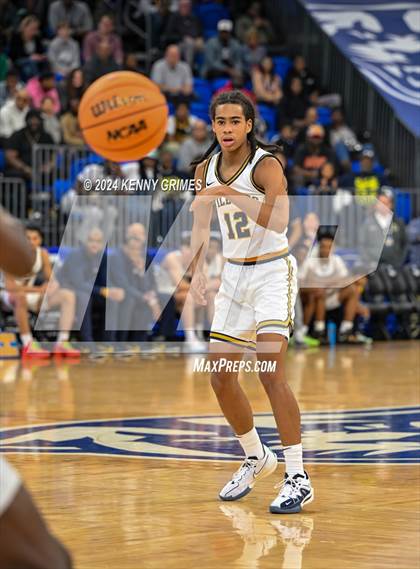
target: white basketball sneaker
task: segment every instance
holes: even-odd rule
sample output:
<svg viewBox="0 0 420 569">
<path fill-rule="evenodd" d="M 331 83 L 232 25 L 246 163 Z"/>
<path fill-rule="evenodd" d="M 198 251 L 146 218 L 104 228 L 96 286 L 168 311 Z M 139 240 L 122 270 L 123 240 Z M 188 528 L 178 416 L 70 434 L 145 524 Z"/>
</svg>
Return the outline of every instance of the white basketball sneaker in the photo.
<svg viewBox="0 0 420 569">
<path fill-rule="evenodd" d="M 314 497 L 314 492 L 308 475 L 305 471 L 304 475 L 297 474 L 292 477 L 286 473 L 283 481 L 275 487 L 280 487 L 279 494 L 271 504 L 269 512 L 279 514 L 298 513 L 302 511 L 303 506 L 311 502 Z"/>
<path fill-rule="evenodd" d="M 224 486 L 219 495 L 220 499 L 227 501 L 232 501 L 240 499 L 249 493 L 255 484 L 257 480 L 264 478 L 273 473 L 277 467 L 278 462 L 276 454 L 270 449 L 264 445 L 263 446 L 265 453 L 263 459 L 246 458 L 239 469 L 233 475 L 231 480 Z"/>
</svg>

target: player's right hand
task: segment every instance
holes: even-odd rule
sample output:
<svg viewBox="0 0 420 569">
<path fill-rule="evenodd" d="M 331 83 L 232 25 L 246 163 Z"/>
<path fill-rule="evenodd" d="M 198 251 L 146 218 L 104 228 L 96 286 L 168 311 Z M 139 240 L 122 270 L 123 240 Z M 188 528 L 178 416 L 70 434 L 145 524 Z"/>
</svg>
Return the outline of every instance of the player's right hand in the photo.
<svg viewBox="0 0 420 569">
<path fill-rule="evenodd" d="M 195 302 L 200 305 L 204 306 L 207 305 L 206 295 L 207 289 L 207 280 L 204 274 L 200 271 L 196 271 L 193 276 L 192 280 L 190 284 L 190 291 Z"/>
</svg>

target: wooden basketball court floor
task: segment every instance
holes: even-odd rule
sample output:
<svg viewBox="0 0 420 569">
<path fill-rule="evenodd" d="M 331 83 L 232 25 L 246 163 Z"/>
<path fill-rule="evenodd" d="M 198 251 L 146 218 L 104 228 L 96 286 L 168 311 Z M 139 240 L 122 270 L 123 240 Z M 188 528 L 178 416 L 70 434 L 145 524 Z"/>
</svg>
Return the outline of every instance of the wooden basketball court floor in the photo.
<svg viewBox="0 0 420 569">
<path fill-rule="evenodd" d="M 269 514 L 268 507 L 276 492 L 274 486 L 284 472 L 282 463 L 276 474 L 260 482 L 249 495 L 239 502 L 229 503 L 218 500 L 218 491 L 238 465 L 239 448 L 224 424 L 206 373 L 193 373 L 194 356 L 159 356 L 122 361 L 109 358 L 100 362 L 83 359 L 78 363 L 21 364 L 15 361 L 0 361 L 1 449 L 21 473 L 52 528 L 73 552 L 76 569 L 282 568 L 289 569 L 419 568 L 419 410 L 420 368 L 419 343 L 376 343 L 371 350 L 356 347 L 288 352 L 288 377 L 301 405 L 307 468 L 313 479 L 316 500 L 299 515 L 279 516 Z M 271 446 L 278 444 L 264 391 L 253 374 L 243 374 L 241 381 L 251 399 L 261 435 Z"/>
</svg>

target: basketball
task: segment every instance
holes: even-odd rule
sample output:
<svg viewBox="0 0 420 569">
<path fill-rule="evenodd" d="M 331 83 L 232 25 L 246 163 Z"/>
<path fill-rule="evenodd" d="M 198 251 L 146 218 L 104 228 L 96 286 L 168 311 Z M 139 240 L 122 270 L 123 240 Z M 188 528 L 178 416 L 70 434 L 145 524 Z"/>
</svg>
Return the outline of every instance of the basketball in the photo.
<svg viewBox="0 0 420 569">
<path fill-rule="evenodd" d="M 165 137 L 168 113 L 166 98 L 155 83 L 142 74 L 128 71 L 119 71 L 105 75 L 94 82 L 86 91 L 81 101 L 78 114 L 80 126 L 86 143 L 96 152 L 109 160 L 120 162 L 140 159 L 159 146 Z"/>
</svg>

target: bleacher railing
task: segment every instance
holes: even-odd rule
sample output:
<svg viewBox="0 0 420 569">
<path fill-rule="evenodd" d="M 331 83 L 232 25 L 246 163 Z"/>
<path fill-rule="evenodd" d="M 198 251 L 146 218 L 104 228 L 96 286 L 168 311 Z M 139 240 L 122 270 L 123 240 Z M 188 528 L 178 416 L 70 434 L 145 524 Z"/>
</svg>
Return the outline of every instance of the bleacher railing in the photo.
<svg viewBox="0 0 420 569">
<path fill-rule="evenodd" d="M 25 219 L 27 210 L 27 190 L 25 182 L 21 179 L 18 178 L 0 177 L 0 205 L 16 217 L 20 219 Z"/>
<path fill-rule="evenodd" d="M 338 48 L 307 11 L 299 0 L 288 0 L 284 2 L 271 3 L 276 7 L 278 19 L 282 24 L 283 34 L 292 50 L 305 56 L 309 68 L 320 80 L 323 86 L 342 95 L 348 122 L 359 131 L 370 130 L 375 147 L 378 151 L 382 162 L 388 165 L 400 185 L 420 187 L 420 139 L 416 138 L 398 119 L 390 106 L 353 64 Z"/>
</svg>

